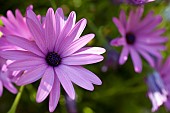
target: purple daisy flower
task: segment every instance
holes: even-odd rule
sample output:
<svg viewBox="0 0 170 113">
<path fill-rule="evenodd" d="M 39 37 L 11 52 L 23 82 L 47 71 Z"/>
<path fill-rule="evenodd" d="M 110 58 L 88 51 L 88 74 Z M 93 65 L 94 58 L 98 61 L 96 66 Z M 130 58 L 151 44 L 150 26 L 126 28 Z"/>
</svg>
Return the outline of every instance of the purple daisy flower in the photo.
<svg viewBox="0 0 170 113">
<path fill-rule="evenodd" d="M 164 84 L 164 82 L 160 74 L 160 73 L 155 71 L 155 72 L 151 74 L 147 77 L 146 82 L 148 86 L 148 96 L 152 103 L 152 112 L 154 112 L 162 105 L 167 101 L 168 92 Z"/>
<path fill-rule="evenodd" d="M 147 4 L 145 3 L 156 1 L 154 0 L 126 0 L 126 2 L 134 5 L 140 5 Z"/>
<path fill-rule="evenodd" d="M 12 93 L 15 94 L 17 93 L 17 89 L 14 87 L 10 78 L 10 75 L 11 77 L 14 73 L 13 72 L 8 70 L 7 67 L 7 63 L 6 59 L 5 59 L 1 57 L 0 58 L 0 96 L 2 96 L 3 90 L 3 86 L 7 89 Z M 0 50 L 3 50 L 8 49 L 12 46 L 7 46 L 7 44 L 4 39 L 3 37 L 1 38 L 0 39 L 0 43 L 1 47 L 0 45 Z"/>
<path fill-rule="evenodd" d="M 165 31 L 165 29 L 159 29 L 155 30 L 156 26 L 160 24 L 162 20 L 162 18 L 160 15 L 156 16 L 153 15 L 153 12 L 151 12 L 143 19 L 141 19 L 141 17 L 143 13 L 143 8 L 139 7 L 141 8 L 137 8 L 137 10 L 131 10 L 128 20 L 126 20 L 126 16 L 124 11 L 121 11 L 120 14 L 119 19 L 114 17 L 113 20 L 113 21 L 117 27 L 121 35 L 121 36 L 117 38 L 112 40 L 111 43 L 112 46 L 123 46 L 123 47 L 119 60 L 119 64 L 123 64 L 127 61 L 129 53 L 131 57 L 133 62 L 135 72 L 141 72 L 142 70 L 142 62 L 140 56 L 140 55 L 145 59 L 147 60 L 149 64 L 153 67 L 154 65 L 154 61 L 153 57 L 157 58 L 161 58 L 162 56 L 160 52 L 161 50 L 165 50 L 166 49 L 164 45 L 162 44 L 164 43 L 168 40 L 166 39 L 168 38 L 161 36 Z"/>
<path fill-rule="evenodd" d="M 83 47 L 94 38 L 94 34 L 88 34 L 84 36 L 80 37 L 86 25 L 86 19 L 82 19 L 76 23 L 76 15 L 74 11 L 68 16 L 67 20 L 64 20 L 64 15 L 62 9 L 58 8 L 55 13 L 52 8 L 49 8 L 47 12 L 44 24 L 41 24 L 39 20 L 35 14 L 32 10 L 27 10 L 27 16 L 26 21 L 29 29 L 35 41 L 36 42 L 25 39 L 18 36 L 7 36 L 7 40 L 12 43 L 22 48 L 27 51 L 18 50 L 14 50 L 4 51 L 0 52 L 1 56 L 11 60 L 16 60 L 7 67 L 11 70 L 28 70 L 20 78 L 17 83 L 19 85 L 24 85 L 29 84 L 38 80 L 42 78 L 37 92 L 36 99 L 37 102 L 43 102 L 49 94 L 49 111 L 52 112 L 54 111 L 57 105 L 60 95 L 60 82 L 64 89 L 71 99 L 75 99 L 75 93 L 72 82 L 76 84 L 85 89 L 92 91 L 95 87 L 91 84 L 101 85 L 101 80 L 94 74 L 88 70 L 79 65 L 83 65 L 95 63 L 99 62 L 103 60 L 103 56 L 99 55 L 105 52 L 105 49 L 98 47 Z"/>
<path fill-rule="evenodd" d="M 0 18 L 2 21 L 4 25 L 5 26 L 0 26 L 0 31 L 1 31 L 3 35 L 1 36 L 14 35 L 22 37 L 29 39 L 32 39 L 32 36 L 29 30 L 28 29 L 26 22 L 26 18 L 22 16 L 21 12 L 19 11 L 21 10 L 16 9 L 15 12 L 15 17 L 11 10 L 8 10 L 7 13 L 7 17 L 1 16 Z M 33 6 L 31 5 L 26 8 L 28 9 L 33 9 Z"/>
</svg>

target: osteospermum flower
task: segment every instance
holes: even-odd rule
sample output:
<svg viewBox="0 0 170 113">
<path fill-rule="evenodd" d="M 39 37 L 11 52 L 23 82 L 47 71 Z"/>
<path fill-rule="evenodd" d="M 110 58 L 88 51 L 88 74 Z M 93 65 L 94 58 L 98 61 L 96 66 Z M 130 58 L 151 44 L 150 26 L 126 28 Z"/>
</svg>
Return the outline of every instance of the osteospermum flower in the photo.
<svg viewBox="0 0 170 113">
<path fill-rule="evenodd" d="M 47 12 L 44 24 L 41 24 L 34 12 L 31 10 L 27 10 L 27 15 L 26 22 L 35 42 L 16 36 L 8 36 L 6 39 L 10 42 L 24 49 L 24 51 L 20 50 L 16 50 L 4 51 L 0 52 L 1 56 L 7 58 L 11 60 L 16 60 L 8 66 L 9 69 L 14 70 L 28 70 L 20 78 L 17 83 L 19 85 L 24 85 L 29 84 L 38 80 L 42 78 L 37 92 L 36 99 L 37 102 L 43 102 L 49 94 L 49 110 L 50 112 L 54 111 L 57 105 L 60 95 L 60 82 L 64 89 L 71 99 L 75 99 L 75 93 L 72 82 L 88 90 L 93 90 L 94 88 L 92 84 L 100 85 L 101 81 L 96 75 L 84 68 L 79 65 L 84 65 L 99 62 L 103 60 L 103 56 L 99 55 L 105 52 L 105 49 L 98 47 L 84 47 L 88 42 L 94 38 L 94 34 L 88 34 L 84 36 L 80 37 L 80 36 L 84 29 L 86 25 L 86 19 L 82 19 L 75 24 L 76 16 L 75 12 L 71 12 L 67 19 L 68 20 L 64 20 L 64 15 L 62 9 L 58 8 L 54 14 L 54 10 L 50 8 Z"/>
<path fill-rule="evenodd" d="M 126 0 L 126 2 L 134 5 L 140 5 L 147 4 L 145 3 L 156 1 L 154 0 Z"/>
<path fill-rule="evenodd" d="M 7 17 L 1 16 L 0 18 L 2 21 L 4 25 L 2 26 L 0 26 L 0 31 L 1 31 L 3 35 L 1 36 L 14 35 L 26 38 L 31 40 L 32 38 L 30 31 L 28 29 L 26 22 L 26 18 L 22 16 L 21 12 L 19 11 L 21 10 L 16 9 L 15 12 L 15 17 L 11 10 L 8 10 L 7 13 Z M 31 5 L 27 7 L 27 9 L 31 9 L 34 7 Z"/>
<path fill-rule="evenodd" d="M 2 96 L 3 92 L 3 86 L 12 93 L 15 94 L 17 93 L 17 90 L 12 83 L 11 79 L 10 78 L 11 75 L 13 75 L 13 72 L 8 70 L 7 70 L 6 66 L 7 68 L 7 64 L 6 59 L 5 59 L 1 57 L 0 58 L 0 96 Z M 6 44 L 4 38 L 0 38 L 0 50 L 8 49 L 10 47 L 12 46 L 7 46 L 7 42 Z"/>
<path fill-rule="evenodd" d="M 123 64 L 127 61 L 129 53 L 131 57 L 133 62 L 135 72 L 141 72 L 142 70 L 142 62 L 140 56 L 140 55 L 145 59 L 147 60 L 149 64 L 153 67 L 154 65 L 154 59 L 152 58 L 161 58 L 162 56 L 160 52 L 161 50 L 165 50 L 165 46 L 162 44 L 165 43 L 167 40 L 168 39 L 162 36 L 161 35 L 166 31 L 163 29 L 155 29 L 155 27 L 161 23 L 162 19 L 162 17 L 158 15 L 159 16 L 154 16 L 152 11 L 144 18 L 142 20 L 141 17 L 143 13 L 143 8 L 137 8 L 137 10 L 131 10 L 130 14 L 127 20 L 126 21 L 126 16 L 124 11 L 121 11 L 120 14 L 119 19 L 114 17 L 113 20 L 113 21 L 117 27 L 121 35 L 119 38 L 114 39 L 111 41 L 111 45 L 116 46 L 123 46 L 123 47 L 119 60 L 119 64 Z"/>
<path fill-rule="evenodd" d="M 148 96 L 152 103 L 152 112 L 154 112 L 162 105 L 167 101 L 168 93 L 168 92 L 164 84 L 164 82 L 162 78 L 162 75 L 159 74 L 162 74 L 156 71 L 154 72 L 147 77 L 146 82 L 148 86 Z"/>
</svg>

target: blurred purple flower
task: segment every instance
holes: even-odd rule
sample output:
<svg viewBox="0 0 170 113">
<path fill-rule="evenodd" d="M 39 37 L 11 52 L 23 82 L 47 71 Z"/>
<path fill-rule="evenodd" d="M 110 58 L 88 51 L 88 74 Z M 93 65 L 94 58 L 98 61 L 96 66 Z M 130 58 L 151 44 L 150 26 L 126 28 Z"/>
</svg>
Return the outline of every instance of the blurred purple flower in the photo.
<svg viewBox="0 0 170 113">
<path fill-rule="evenodd" d="M 156 112 L 154 111 L 158 110 L 159 107 L 164 104 L 167 100 L 168 93 L 164 85 L 164 81 L 163 81 L 161 76 L 160 73 L 159 73 L 155 71 L 155 72 L 151 74 L 147 77 L 146 82 L 148 86 L 148 96 L 150 99 L 152 103 L 152 112 Z"/>
<path fill-rule="evenodd" d="M 5 59 L 8 55 L 8 59 L 16 61 L 12 63 L 7 67 L 11 70 L 28 70 L 20 78 L 17 83 L 19 85 L 24 85 L 29 84 L 36 81 L 41 78 L 42 78 L 37 92 L 36 99 L 37 102 L 41 102 L 45 100 L 49 94 L 49 111 L 52 112 L 54 111 L 58 103 L 60 95 L 60 82 L 64 89 L 71 99 L 75 99 L 75 93 L 72 82 L 80 86 L 81 87 L 91 91 L 94 90 L 93 84 L 100 85 L 102 84 L 101 80 L 94 74 L 88 70 L 80 66 L 81 65 L 91 64 L 99 62 L 103 60 L 103 56 L 99 55 L 104 53 L 105 49 L 98 47 L 83 47 L 94 38 L 94 34 L 88 34 L 84 36 L 80 37 L 87 23 L 86 19 L 82 19 L 76 23 L 76 15 L 74 11 L 70 13 L 70 14 L 66 21 L 64 19 L 63 9 L 59 8 L 57 9 L 55 15 L 52 8 L 49 8 L 47 12 L 44 24 L 41 24 L 39 20 L 35 14 L 32 10 L 27 10 L 26 22 L 35 42 L 16 36 L 7 36 L 7 40 L 12 43 L 24 49 L 24 51 L 20 50 L 12 50 L 4 51 L 0 52 L 0 53 Z"/>
<path fill-rule="evenodd" d="M 123 46 L 123 47 L 119 60 L 119 64 L 123 64 L 127 61 L 129 53 L 131 57 L 133 62 L 135 72 L 141 72 L 142 70 L 142 62 L 140 57 L 139 54 L 145 59 L 147 60 L 149 64 L 153 67 L 154 65 L 154 61 L 153 57 L 158 58 L 162 58 L 162 56 L 160 52 L 161 51 L 166 49 L 163 43 L 167 42 L 167 38 L 162 36 L 161 36 L 165 31 L 165 29 L 160 29 L 156 30 L 155 27 L 161 23 L 162 19 L 162 18 L 160 15 L 156 16 L 154 16 L 152 11 L 142 20 L 141 21 L 141 17 L 143 13 L 143 8 L 140 7 L 135 10 L 136 11 L 132 10 L 130 12 L 130 16 L 129 14 L 128 20 L 126 20 L 126 16 L 124 11 L 122 10 L 120 13 L 119 19 L 114 17 L 113 20 L 119 31 L 122 36 L 118 37 L 119 38 L 113 39 L 110 43 L 111 45 L 116 46 Z"/>
<path fill-rule="evenodd" d="M 126 2 L 134 5 L 141 5 L 145 4 L 149 2 L 156 1 L 154 0 L 125 0 Z"/>
<path fill-rule="evenodd" d="M 8 10 L 7 13 L 7 17 L 1 16 L 0 18 L 2 21 L 4 25 L 5 26 L 0 26 L 0 31 L 2 32 L 3 36 L 11 35 L 15 35 L 21 37 L 23 37 L 27 39 L 32 39 L 32 36 L 26 24 L 26 18 L 22 16 L 21 12 L 19 11 L 21 10 L 16 9 L 15 12 L 15 17 L 12 12 L 13 11 Z M 34 7 L 31 5 L 27 7 L 27 9 L 31 9 Z"/>
</svg>

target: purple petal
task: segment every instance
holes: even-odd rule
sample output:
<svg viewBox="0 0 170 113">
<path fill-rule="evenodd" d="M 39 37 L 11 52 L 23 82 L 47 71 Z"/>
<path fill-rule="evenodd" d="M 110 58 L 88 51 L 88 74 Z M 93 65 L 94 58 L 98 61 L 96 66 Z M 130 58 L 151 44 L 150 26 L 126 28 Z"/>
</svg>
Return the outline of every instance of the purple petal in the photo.
<svg viewBox="0 0 170 113">
<path fill-rule="evenodd" d="M 127 24 L 126 20 L 126 16 L 124 11 L 122 9 L 119 16 L 120 21 L 123 25 L 124 28 L 126 28 L 126 24 Z"/>
<path fill-rule="evenodd" d="M 39 103 L 45 100 L 46 98 L 49 94 L 52 88 L 54 81 L 54 71 L 52 67 L 48 67 L 45 72 L 41 80 L 37 93 L 36 97 L 36 101 Z"/>
<path fill-rule="evenodd" d="M 0 56 L 6 59 L 15 60 L 22 60 L 31 58 L 35 58 L 38 57 L 38 56 L 32 53 L 27 51 L 13 50 L 8 50 L 6 51 L 0 51 Z"/>
<path fill-rule="evenodd" d="M 16 89 L 8 78 L 5 78 L 7 79 L 3 81 L 3 83 L 4 87 L 10 91 L 11 93 L 16 94 L 18 92 L 17 89 Z"/>
<path fill-rule="evenodd" d="M 110 45 L 115 46 L 121 46 L 126 44 L 125 38 L 117 38 L 113 39 L 110 43 Z"/>
<path fill-rule="evenodd" d="M 117 27 L 121 35 L 124 36 L 125 34 L 125 29 L 121 22 L 116 18 L 115 17 L 112 19 L 115 24 Z"/>
<path fill-rule="evenodd" d="M 80 49 L 75 53 L 73 55 L 89 54 L 98 54 L 99 55 L 104 53 L 107 51 L 103 48 L 99 47 L 85 47 Z"/>
<path fill-rule="evenodd" d="M 119 61 L 119 65 L 120 63 L 121 65 L 125 63 L 127 61 L 129 53 L 129 47 L 128 46 L 124 46 L 120 55 Z"/>
<path fill-rule="evenodd" d="M 39 65 L 45 65 L 46 63 L 44 59 L 40 58 L 32 58 L 28 59 L 20 60 L 14 62 L 9 65 L 8 66 L 9 69 L 12 70 L 25 70 L 33 68 Z"/>
<path fill-rule="evenodd" d="M 3 85 L 1 80 L 0 82 L 0 98 L 2 96 L 3 92 Z"/>
<path fill-rule="evenodd" d="M 135 72 L 136 72 L 140 73 L 142 70 L 142 62 L 140 57 L 136 50 L 135 50 L 132 48 L 130 48 L 130 53 L 134 67 Z"/>
<path fill-rule="evenodd" d="M 32 35 L 33 36 L 36 43 L 42 52 L 46 54 L 47 52 L 47 48 L 45 44 L 45 39 L 44 38 L 45 36 L 44 31 L 41 25 L 38 26 L 35 21 L 31 20 L 30 18 L 26 18 L 26 21 L 29 29 Z"/>
<path fill-rule="evenodd" d="M 83 74 L 82 71 L 77 70 L 77 68 L 73 68 L 76 66 L 72 66 L 62 65 L 59 67 L 63 69 L 63 70 L 67 70 L 65 72 L 68 77 L 69 77 L 72 82 L 83 88 L 91 91 L 95 89 L 94 88 L 92 84 L 88 79 L 83 76 L 84 72 Z"/>
<path fill-rule="evenodd" d="M 11 22 L 9 23 L 16 24 L 18 23 L 15 18 L 12 12 L 13 11 L 8 10 L 7 13 L 8 20 Z"/>
<path fill-rule="evenodd" d="M 41 51 L 37 46 L 35 42 L 27 40 L 27 39 L 21 37 L 15 36 L 7 36 L 7 38 L 6 39 L 10 42 L 14 44 L 15 44 L 15 45 L 27 50 L 32 52 L 40 56 L 44 56 L 44 55 Z"/>
<path fill-rule="evenodd" d="M 91 55 L 87 54 L 82 54 L 84 55 L 77 55 L 66 57 L 62 59 L 62 64 L 71 65 L 82 65 L 91 64 L 99 62 L 103 60 L 103 56 L 99 55 L 95 55 L 89 54 Z"/>
<path fill-rule="evenodd" d="M 59 79 L 59 80 L 61 83 L 64 89 L 71 99 L 75 99 L 75 93 L 73 85 L 71 82 L 71 81 L 68 76 L 66 72 L 65 74 L 65 72 L 62 68 L 61 69 L 59 65 L 56 69 L 55 67 L 55 71 L 57 75 L 57 76 Z"/>
<path fill-rule="evenodd" d="M 54 78 L 55 76 L 53 86 L 51 92 L 50 91 L 49 105 L 49 111 L 52 112 L 54 111 L 59 101 L 60 95 L 60 82 L 55 74 Z"/>
<path fill-rule="evenodd" d="M 17 8 L 15 11 L 16 20 L 19 22 L 21 23 L 19 24 L 25 25 L 24 18 L 21 13 Z"/>
<path fill-rule="evenodd" d="M 60 48 L 59 47 L 61 43 L 62 40 L 65 39 L 65 38 L 70 31 L 74 25 L 76 20 L 76 15 L 74 11 L 72 12 L 71 12 L 67 20 L 65 25 L 62 30 L 59 36 L 56 44 L 55 51 L 58 51 Z"/>
<path fill-rule="evenodd" d="M 40 79 L 44 73 L 47 68 L 47 65 L 39 65 L 41 66 L 37 66 L 35 69 L 31 70 L 28 71 L 21 76 L 17 82 L 17 85 L 22 86 L 20 85 L 24 85 L 32 83 Z"/>
<path fill-rule="evenodd" d="M 83 36 L 77 40 L 73 42 L 70 46 L 66 47 L 68 48 L 64 50 L 66 51 L 62 51 L 61 56 L 64 57 L 68 56 L 75 52 L 83 47 L 90 41 L 94 38 L 94 34 L 88 34 L 84 36 Z"/>
<path fill-rule="evenodd" d="M 72 40 L 77 40 L 79 38 L 83 31 L 86 25 L 87 21 L 86 19 L 81 19 L 79 22 L 78 21 L 74 27 L 66 37 L 64 40 L 62 40 L 60 48 L 62 49 L 59 49 L 59 53 L 61 51 L 64 51 L 66 47 L 67 48 L 71 43 L 72 42 L 74 41 Z"/>
<path fill-rule="evenodd" d="M 153 57 L 152 57 L 145 51 L 139 50 L 138 52 L 146 59 L 149 64 L 153 67 L 155 66 L 155 61 L 154 63 Z"/>
<path fill-rule="evenodd" d="M 55 32 L 56 34 L 56 25 L 54 24 L 56 24 L 54 12 L 52 8 L 49 8 L 46 15 L 45 26 L 45 35 L 46 43 L 48 47 L 49 52 L 50 51 L 53 51 L 54 49 L 54 45 L 56 41 Z"/>
<path fill-rule="evenodd" d="M 58 8 L 56 11 L 55 15 L 56 21 L 56 35 L 57 39 L 58 37 L 60 34 L 60 33 L 62 30 L 64 26 L 64 16 L 62 8 Z"/>
</svg>

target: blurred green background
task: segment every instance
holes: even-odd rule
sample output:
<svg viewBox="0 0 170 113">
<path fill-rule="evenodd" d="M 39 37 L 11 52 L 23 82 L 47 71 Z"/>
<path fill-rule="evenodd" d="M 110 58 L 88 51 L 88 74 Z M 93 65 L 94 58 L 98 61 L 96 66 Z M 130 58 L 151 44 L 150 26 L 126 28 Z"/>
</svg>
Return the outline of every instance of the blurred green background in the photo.
<svg viewBox="0 0 170 113">
<path fill-rule="evenodd" d="M 52 6 L 55 10 L 58 7 L 62 7 L 66 16 L 72 11 L 76 11 L 77 17 L 77 21 L 82 18 L 86 18 L 88 22 L 87 26 L 83 34 L 91 33 L 95 33 L 96 37 L 87 46 L 100 46 L 106 48 L 107 52 L 104 54 L 105 60 L 100 63 L 84 66 L 96 74 L 100 77 L 103 83 L 101 86 L 95 86 L 95 90 L 93 92 L 87 91 L 75 85 L 75 89 L 77 94 L 77 109 L 78 113 L 151 113 L 151 109 L 152 105 L 147 96 L 147 87 L 144 80 L 148 73 L 152 72 L 152 69 L 148 67 L 147 63 L 143 60 L 143 71 L 140 75 L 134 72 L 132 63 L 130 58 L 124 66 L 119 66 L 117 63 L 121 47 L 116 48 L 109 45 L 109 41 L 114 38 L 120 36 L 120 35 L 115 25 L 113 24 L 112 19 L 113 16 L 117 17 L 121 9 L 124 9 L 128 15 L 129 10 L 136 7 L 125 4 L 120 4 L 116 2 L 119 0 L 50 0 L 0 0 L 0 15 L 6 15 L 7 10 L 11 10 L 14 12 L 17 8 L 21 10 L 22 14 L 25 14 L 26 7 L 32 4 L 37 15 L 38 14 L 45 15 L 48 8 Z M 17 108 L 17 113 L 48 113 L 48 99 L 41 103 L 35 103 L 35 97 L 39 81 L 25 87 L 21 99 Z M 145 16 L 152 9 L 156 14 L 162 15 L 164 19 L 162 23 L 159 27 L 164 27 L 168 30 L 166 31 L 165 36 L 169 37 L 170 25 L 170 3 L 165 0 L 158 0 L 158 1 L 146 4 L 144 14 Z M 0 99 L 0 113 L 6 113 L 10 108 L 14 100 L 16 95 L 10 94 L 5 88 L 3 95 Z M 62 93 L 59 103 L 54 113 L 67 113 L 65 104 L 64 91 Z M 155 113 L 168 113 L 164 107 L 162 107 Z M 167 50 L 166 52 L 162 53 L 165 58 L 170 54 Z M 170 48 L 170 42 L 166 44 L 168 51 Z"/>
</svg>

